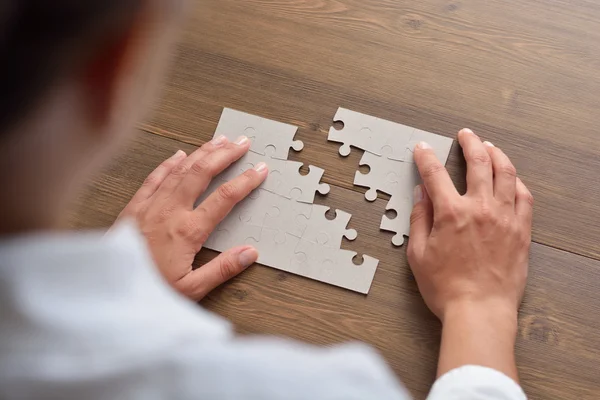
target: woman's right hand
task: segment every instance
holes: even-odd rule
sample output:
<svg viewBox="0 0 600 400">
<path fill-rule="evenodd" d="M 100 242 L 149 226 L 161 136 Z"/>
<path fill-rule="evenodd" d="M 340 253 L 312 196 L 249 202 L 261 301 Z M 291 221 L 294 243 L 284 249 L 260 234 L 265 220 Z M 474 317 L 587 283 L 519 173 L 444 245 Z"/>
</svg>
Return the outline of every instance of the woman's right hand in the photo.
<svg viewBox="0 0 600 400">
<path fill-rule="evenodd" d="M 449 308 L 466 303 L 486 303 L 517 312 L 526 284 L 531 233 L 533 199 L 529 191 L 517 176 L 514 166 L 503 152 L 488 142 L 482 143 L 480 139 L 468 129 L 464 129 L 457 135 L 467 162 L 467 194 L 460 196 L 447 172 L 428 145 L 423 143 L 416 147 L 414 158 L 425 185 L 415 188 L 415 205 L 411 220 L 411 229 L 408 249 L 409 261 L 423 297 L 430 309 L 442 320 Z"/>
</svg>

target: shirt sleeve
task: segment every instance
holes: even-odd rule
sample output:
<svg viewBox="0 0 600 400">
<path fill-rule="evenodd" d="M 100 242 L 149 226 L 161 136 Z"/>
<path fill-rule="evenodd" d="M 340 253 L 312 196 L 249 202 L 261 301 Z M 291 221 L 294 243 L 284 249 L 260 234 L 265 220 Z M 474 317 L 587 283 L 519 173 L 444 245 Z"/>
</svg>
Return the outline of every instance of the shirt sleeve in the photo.
<svg viewBox="0 0 600 400">
<path fill-rule="evenodd" d="M 179 380 L 177 386 L 185 393 L 202 394 L 201 398 L 225 400 L 252 399 L 269 400 L 281 399 L 292 400 L 370 400 L 375 399 L 398 400 L 410 400 L 411 396 L 398 381 L 383 359 L 370 347 L 356 343 L 320 348 L 293 342 L 269 338 L 249 338 L 232 340 L 192 348 L 188 346 L 185 352 L 170 353 L 179 360 L 175 364 L 182 367 L 179 371 L 173 366 L 167 369 Z M 189 371 L 194 371 L 194 375 L 189 375 Z"/>
<path fill-rule="evenodd" d="M 450 371 L 438 379 L 432 388 L 428 400 L 526 400 L 527 398 L 521 387 L 513 380 L 501 372 L 485 367 L 468 365 Z"/>
</svg>

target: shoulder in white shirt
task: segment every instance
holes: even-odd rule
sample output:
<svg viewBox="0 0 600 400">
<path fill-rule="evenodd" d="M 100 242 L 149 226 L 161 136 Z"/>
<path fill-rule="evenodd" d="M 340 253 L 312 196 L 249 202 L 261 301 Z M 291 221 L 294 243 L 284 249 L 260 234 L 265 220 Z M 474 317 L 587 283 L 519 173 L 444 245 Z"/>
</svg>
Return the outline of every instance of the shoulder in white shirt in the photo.
<svg viewBox="0 0 600 400">
<path fill-rule="evenodd" d="M 235 338 L 228 323 L 177 294 L 165 283 L 154 266 L 141 236 L 133 225 L 126 222 L 106 236 L 99 233 L 74 233 L 58 235 L 36 235 L 0 241 L 0 399 L 186 399 L 236 400 L 251 399 L 272 400 L 277 399 L 410 399 L 409 395 L 376 352 L 363 344 L 350 344 L 328 348 L 320 348 L 273 338 Z M 524 393 L 514 381 L 497 371 L 473 366 L 451 371 L 433 386 L 429 399 L 525 399 Z"/>
</svg>

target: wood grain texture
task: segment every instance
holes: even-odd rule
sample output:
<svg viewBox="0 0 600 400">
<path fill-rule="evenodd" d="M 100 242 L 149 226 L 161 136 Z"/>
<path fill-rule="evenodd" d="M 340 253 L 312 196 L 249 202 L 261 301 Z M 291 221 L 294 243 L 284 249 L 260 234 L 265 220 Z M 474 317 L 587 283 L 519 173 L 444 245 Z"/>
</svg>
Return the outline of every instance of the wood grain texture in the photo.
<svg viewBox="0 0 600 400">
<path fill-rule="evenodd" d="M 230 107 L 300 126 L 299 138 L 307 143 L 300 160 L 326 168 L 326 181 L 353 190 L 352 180 L 359 153 L 341 163 L 337 156 L 337 145 L 326 142 L 326 134 L 338 105 L 452 137 L 466 125 L 504 150 L 513 160 L 537 201 L 534 230 L 534 241 L 600 260 L 600 148 L 598 141 L 600 90 L 600 5 L 592 1 L 536 0 L 524 2 L 516 0 L 465 1 L 431 0 L 420 1 L 372 0 L 295 0 L 281 1 L 193 0 L 189 18 L 178 47 L 175 65 L 157 113 L 143 128 L 189 143 L 202 144 L 213 132 L 223 106 Z M 456 177 L 460 175 L 459 148 L 455 148 L 448 167 Z"/>
<path fill-rule="evenodd" d="M 424 305 L 407 264 L 404 248 L 394 249 L 390 243 L 390 236 L 378 230 L 378 221 L 385 208 L 385 201 L 367 202 L 360 193 L 340 187 L 334 187 L 328 196 L 318 198 L 317 202 L 354 213 L 349 226 L 359 231 L 357 241 L 343 245 L 362 254 L 366 253 L 381 260 L 370 294 L 365 296 L 261 266 L 255 266 L 215 291 L 202 304 L 231 320 L 242 334 L 282 335 L 322 346 L 357 339 L 375 346 L 386 359 L 398 376 L 418 399 L 424 399 L 434 379 L 440 338 L 440 324 Z M 535 243 L 532 250 L 530 280 L 520 317 L 517 356 L 523 386 L 531 399 L 600 399 L 600 381 L 596 378 L 600 366 L 600 290 L 600 262 Z M 145 178 L 157 165 L 180 149 L 190 152 L 195 147 L 146 132 L 138 132 L 130 149 L 94 181 L 74 206 L 69 225 L 78 228 L 96 228 L 109 226 Z M 197 258 L 196 267 L 201 265 L 216 255 L 204 249 Z"/>
</svg>

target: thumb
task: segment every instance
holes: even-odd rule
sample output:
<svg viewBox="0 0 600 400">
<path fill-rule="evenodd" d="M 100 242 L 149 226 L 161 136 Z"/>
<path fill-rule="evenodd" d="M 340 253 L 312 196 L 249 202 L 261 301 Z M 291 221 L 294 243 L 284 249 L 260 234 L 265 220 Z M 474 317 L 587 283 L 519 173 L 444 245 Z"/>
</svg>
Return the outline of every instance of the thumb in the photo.
<svg viewBox="0 0 600 400">
<path fill-rule="evenodd" d="M 415 187 L 413 197 L 414 205 L 410 220 L 410 228 L 408 249 L 409 259 L 409 263 L 411 258 L 422 253 L 422 250 L 425 248 L 426 242 L 431 232 L 433 221 L 433 207 L 426 189 L 422 184 Z"/>
<path fill-rule="evenodd" d="M 258 253 L 256 249 L 250 246 L 244 246 L 231 249 L 221 254 L 211 261 L 199 268 L 191 272 L 176 283 L 176 288 L 184 295 L 195 301 L 201 300 L 211 291 L 220 285 L 238 275 L 258 260 Z"/>
</svg>

